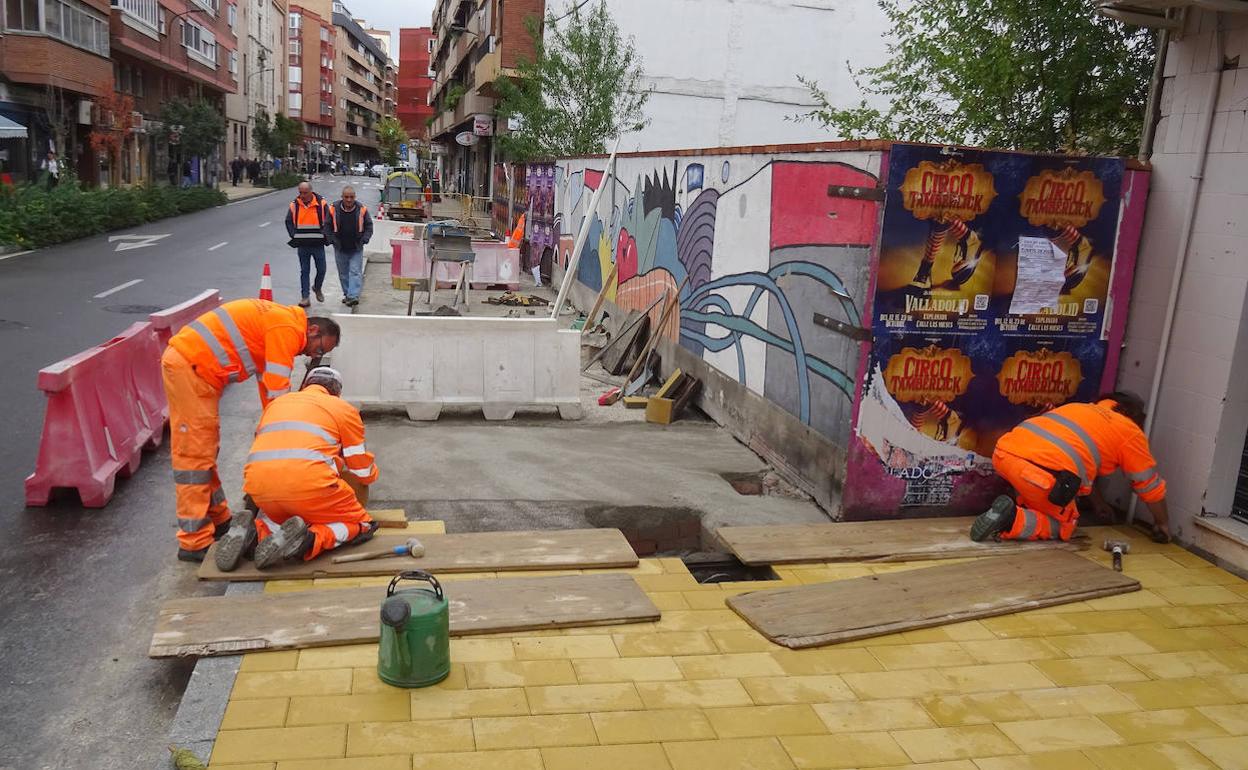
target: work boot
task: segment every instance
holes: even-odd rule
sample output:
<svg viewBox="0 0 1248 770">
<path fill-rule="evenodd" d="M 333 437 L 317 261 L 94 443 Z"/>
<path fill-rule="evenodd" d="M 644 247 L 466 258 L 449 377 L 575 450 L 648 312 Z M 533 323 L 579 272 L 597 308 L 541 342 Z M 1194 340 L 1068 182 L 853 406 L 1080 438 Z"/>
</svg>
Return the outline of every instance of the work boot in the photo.
<svg viewBox="0 0 1248 770">
<path fill-rule="evenodd" d="M 226 522 L 214 525 L 214 530 L 213 535 L 214 541 L 218 541 L 228 533 L 230 529 L 231 522 L 228 519 Z"/>
<path fill-rule="evenodd" d="M 249 510 L 245 509 L 234 513 L 230 523 L 232 526 L 227 525 L 229 532 L 219 539 L 214 555 L 214 560 L 218 569 L 224 572 L 230 572 L 236 569 L 239 563 L 247 552 L 255 547 L 257 535 L 254 523 L 255 515 Z"/>
<path fill-rule="evenodd" d="M 306 308 L 310 307 L 311 302 L 308 297 L 302 297 L 298 303 L 300 307 Z"/>
<path fill-rule="evenodd" d="M 1016 509 L 1014 501 L 1006 495 L 1001 495 L 996 498 L 990 508 L 975 519 L 970 530 L 970 538 L 974 541 L 979 542 L 1007 530 L 1012 526 Z"/>
<path fill-rule="evenodd" d="M 371 521 L 362 525 L 361 532 L 357 535 L 344 543 L 340 547 L 350 546 L 364 543 L 372 539 L 377 531 L 380 527 L 380 522 L 375 521 Z"/>
<path fill-rule="evenodd" d="M 202 563 L 204 560 L 208 551 L 207 547 L 197 550 L 190 550 L 179 548 L 177 552 L 177 559 L 181 561 L 195 563 Z"/>
<path fill-rule="evenodd" d="M 318 302 L 322 303 L 325 301 L 323 292 L 319 289 L 314 289 L 314 293 Z"/>
<path fill-rule="evenodd" d="M 293 516 L 256 545 L 254 558 L 257 569 L 265 569 L 283 562 L 302 558 L 310 549 L 315 539 L 302 517 Z"/>
</svg>

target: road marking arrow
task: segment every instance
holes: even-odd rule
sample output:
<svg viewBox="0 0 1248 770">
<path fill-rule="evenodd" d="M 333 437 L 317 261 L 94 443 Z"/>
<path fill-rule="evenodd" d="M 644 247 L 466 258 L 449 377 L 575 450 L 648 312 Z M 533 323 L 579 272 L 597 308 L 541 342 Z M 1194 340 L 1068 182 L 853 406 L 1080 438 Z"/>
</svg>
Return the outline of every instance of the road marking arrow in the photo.
<svg viewBox="0 0 1248 770">
<path fill-rule="evenodd" d="M 120 241 L 115 248 L 115 252 L 141 248 L 154 245 L 159 240 L 169 237 L 171 234 L 138 235 L 137 234 L 127 234 L 123 235 L 109 236 L 108 241 L 111 243 Z"/>
</svg>

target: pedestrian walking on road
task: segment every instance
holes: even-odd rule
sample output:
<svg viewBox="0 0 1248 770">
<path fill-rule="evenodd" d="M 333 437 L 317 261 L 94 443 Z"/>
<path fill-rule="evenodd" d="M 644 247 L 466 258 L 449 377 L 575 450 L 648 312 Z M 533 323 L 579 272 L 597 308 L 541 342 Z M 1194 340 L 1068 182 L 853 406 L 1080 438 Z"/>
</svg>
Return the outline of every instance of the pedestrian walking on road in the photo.
<svg viewBox="0 0 1248 770">
<path fill-rule="evenodd" d="M 219 400 L 226 385 L 257 376 L 261 406 L 290 391 L 290 378 L 296 355 L 318 358 L 336 347 L 340 334 L 338 325 L 328 318 L 306 316 L 304 309 L 257 299 L 242 299 L 226 303 L 191 322 L 173 336 L 161 358 L 162 377 L 169 407 L 173 478 L 176 488 L 178 560 L 201 562 L 210 546 L 229 529 L 231 514 L 216 467 L 220 443 Z"/>
<path fill-rule="evenodd" d="M 373 232 L 373 223 L 367 207 L 357 201 L 355 189 L 349 185 L 343 187 L 340 200 L 330 208 L 330 236 L 334 246 L 336 266 L 343 293 L 343 303 L 351 307 L 358 305 L 362 286 L 363 248 L 371 239 Z"/>
<path fill-rule="evenodd" d="M 241 179 L 244 165 L 244 162 L 241 157 L 237 157 L 230 162 L 230 167 L 232 183 L 233 186 L 237 187 Z"/>
<path fill-rule="evenodd" d="M 318 302 L 324 302 L 322 288 L 326 270 L 325 246 L 329 241 L 327 225 L 330 219 L 328 203 L 319 195 L 313 192 L 311 182 L 303 181 L 298 185 L 298 195 L 290 205 L 285 222 L 290 239 L 287 244 L 296 250 L 300 264 L 301 299 L 299 305 L 306 308 L 310 306 L 309 289 L 314 292 Z M 315 279 L 309 287 L 310 266 L 314 260 L 316 267 Z"/>
</svg>

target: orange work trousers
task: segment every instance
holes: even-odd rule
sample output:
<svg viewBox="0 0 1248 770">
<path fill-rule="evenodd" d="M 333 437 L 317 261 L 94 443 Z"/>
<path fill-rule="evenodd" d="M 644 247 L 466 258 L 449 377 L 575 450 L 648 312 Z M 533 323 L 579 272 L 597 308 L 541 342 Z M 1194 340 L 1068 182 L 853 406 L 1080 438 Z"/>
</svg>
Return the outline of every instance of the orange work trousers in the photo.
<svg viewBox="0 0 1248 770">
<path fill-rule="evenodd" d="M 215 526 L 229 521 L 231 513 L 216 468 L 220 440 L 219 431 L 219 406 L 220 392 L 196 374 L 194 366 L 174 348 L 168 346 L 162 356 L 161 363 L 163 381 L 169 407 L 172 467 L 176 491 L 177 535 L 179 546 L 187 550 L 200 550 L 212 545 Z"/>
<path fill-rule="evenodd" d="M 1047 499 L 1056 480 L 1052 474 L 1024 459 L 997 448 L 992 457 L 994 470 L 1016 490 L 1016 505 L 1015 518 L 1011 528 L 999 535 L 1002 539 L 1017 540 L 1036 540 L 1057 539 L 1068 541 L 1075 531 L 1078 517 L 1078 509 L 1073 501 L 1065 506 L 1057 506 Z"/>
<path fill-rule="evenodd" d="M 315 539 L 313 546 L 305 556 L 304 560 L 310 560 L 341 545 L 360 534 L 364 525 L 372 521 L 352 489 L 345 480 L 339 479 L 334 487 L 313 498 L 297 500 L 252 498 L 262 514 L 256 518 L 257 535 L 261 540 L 268 536 L 272 528 L 279 526 L 290 517 L 298 516 L 306 522 Z"/>
</svg>

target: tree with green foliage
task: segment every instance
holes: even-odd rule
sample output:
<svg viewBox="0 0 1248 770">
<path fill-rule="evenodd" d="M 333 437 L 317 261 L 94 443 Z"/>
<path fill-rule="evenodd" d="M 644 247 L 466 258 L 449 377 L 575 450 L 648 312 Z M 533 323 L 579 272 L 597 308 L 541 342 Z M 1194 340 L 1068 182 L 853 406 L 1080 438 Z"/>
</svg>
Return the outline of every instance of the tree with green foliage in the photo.
<svg viewBox="0 0 1248 770">
<path fill-rule="evenodd" d="M 520 162 L 537 158 L 564 157 L 605 152 L 607 140 L 626 132 L 640 130 L 646 123 L 643 110 L 651 92 L 643 86 L 641 62 L 630 39 L 623 38 L 604 1 L 600 0 L 583 13 L 578 2 L 563 17 L 547 17 L 545 38 L 535 16 L 525 20 L 535 45 L 535 57 L 519 61 L 516 78 L 500 77 L 494 84 L 501 97 L 497 109 L 498 117 L 518 119 L 519 127 L 498 137 L 498 145 L 507 158 Z"/>
<path fill-rule="evenodd" d="M 255 146 L 263 153 L 278 158 L 287 157 L 292 146 L 298 144 L 303 138 L 302 122 L 278 113 L 272 120 L 264 109 L 258 109 L 254 117 L 255 125 L 252 130 L 252 134 Z"/>
<path fill-rule="evenodd" d="M 893 30 L 887 63 L 852 72 L 861 91 L 886 98 L 890 104 L 882 110 L 862 100 L 855 106 L 838 106 L 812 79 L 798 78 L 809 90 L 816 107 L 795 119 L 815 121 L 845 139 L 878 138 L 952 144 L 974 144 L 1019 150 L 1107 154 L 1133 154 L 1141 131 L 1155 47 L 1153 33 L 1124 25 L 1100 15 L 1088 0 L 1042 0 L 1033 3 L 1014 0 L 877 0 Z"/>
<path fill-rule="evenodd" d="M 176 131 L 178 152 L 183 158 L 195 157 L 208 158 L 224 140 L 226 131 L 225 120 L 220 111 L 208 101 L 201 99 L 187 99 L 179 98 L 164 103 L 159 114 L 162 125 L 161 131 L 166 139 L 172 139 L 171 134 Z"/>
<path fill-rule="evenodd" d="M 377 132 L 382 163 L 393 166 L 399 162 L 399 146 L 410 142 L 406 131 L 400 121 L 393 117 L 385 117 L 378 124 Z"/>
</svg>

